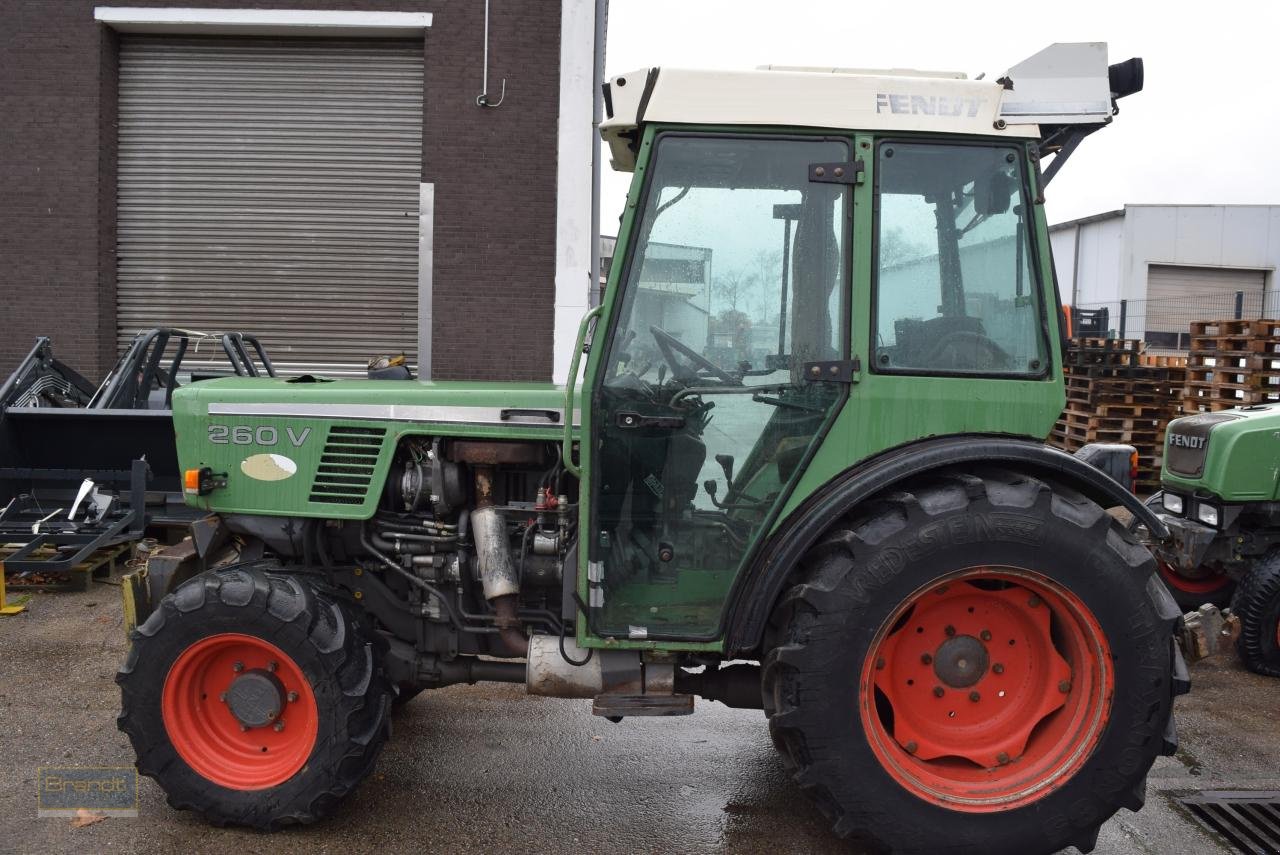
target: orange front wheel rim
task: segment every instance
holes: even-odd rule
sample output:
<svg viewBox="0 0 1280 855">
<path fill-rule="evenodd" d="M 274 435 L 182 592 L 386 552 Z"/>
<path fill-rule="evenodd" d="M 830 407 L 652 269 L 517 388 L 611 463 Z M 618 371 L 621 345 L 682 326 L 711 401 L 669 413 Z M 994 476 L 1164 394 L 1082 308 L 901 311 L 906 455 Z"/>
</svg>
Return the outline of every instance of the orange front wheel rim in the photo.
<svg viewBox="0 0 1280 855">
<path fill-rule="evenodd" d="M 1157 566 L 1161 576 L 1169 586 L 1183 592 L 1194 594 L 1211 594 L 1222 590 L 1231 584 L 1231 578 L 1224 574 L 1213 574 L 1198 578 L 1192 578 L 1178 573 L 1174 568 L 1164 561 L 1158 561 Z"/>
<path fill-rule="evenodd" d="M 163 721 L 172 746 L 188 765 L 205 779 L 233 790 L 262 790 L 286 782 L 306 764 L 316 744 L 319 716 L 312 687 L 297 663 L 276 646 L 255 636 L 237 633 L 222 633 L 205 638 L 187 647 L 171 665 L 162 690 L 161 707 Z"/>
<path fill-rule="evenodd" d="M 859 708 L 863 727 L 877 760 L 896 782 L 922 799 L 957 810 L 979 812 L 1006 810 L 1034 802 L 1068 781 L 1086 761 L 1102 735 L 1109 716 L 1114 683 L 1113 663 L 1106 637 L 1093 614 L 1077 596 L 1039 572 L 1013 567 L 980 567 L 952 573 L 918 590 L 880 627 L 861 676 Z"/>
</svg>

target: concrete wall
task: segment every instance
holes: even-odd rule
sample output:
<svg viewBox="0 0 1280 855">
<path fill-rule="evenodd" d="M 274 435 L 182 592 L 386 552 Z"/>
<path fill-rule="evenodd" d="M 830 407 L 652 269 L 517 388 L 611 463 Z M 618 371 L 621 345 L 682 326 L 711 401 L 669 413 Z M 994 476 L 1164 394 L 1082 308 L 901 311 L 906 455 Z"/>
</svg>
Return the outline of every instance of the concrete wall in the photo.
<svg viewBox="0 0 1280 855">
<path fill-rule="evenodd" d="M 561 3 L 492 2 L 489 74 L 494 85 L 507 78 L 507 100 L 497 109 L 478 108 L 483 44 L 483 2 L 476 0 L 206 0 L 195 3 L 130 0 L 115 5 L 430 12 L 435 17 L 425 36 L 424 181 L 435 183 L 433 370 L 437 378 L 548 380 L 552 375 L 556 305 L 575 310 L 572 280 L 580 280 L 584 304 L 590 255 L 588 218 L 578 215 L 569 231 L 584 230 L 577 255 L 557 254 L 557 223 L 574 212 L 557 210 L 557 181 L 589 187 L 590 165 L 581 159 L 586 142 L 571 148 L 572 162 L 560 166 Z M 99 377 L 115 358 L 115 94 L 117 42 L 113 32 L 93 20 L 94 0 L 0 0 L 0 270 L 3 276 L 4 335 L 0 340 L 0 379 L 11 370 L 38 335 L 53 335 L 57 354 L 90 377 Z M 582 82 L 580 57 L 575 63 L 576 92 Z M 589 209 L 589 191 L 574 204 Z M 589 79 L 583 94 L 590 109 Z M 581 274 L 563 268 L 580 263 Z"/>
</svg>

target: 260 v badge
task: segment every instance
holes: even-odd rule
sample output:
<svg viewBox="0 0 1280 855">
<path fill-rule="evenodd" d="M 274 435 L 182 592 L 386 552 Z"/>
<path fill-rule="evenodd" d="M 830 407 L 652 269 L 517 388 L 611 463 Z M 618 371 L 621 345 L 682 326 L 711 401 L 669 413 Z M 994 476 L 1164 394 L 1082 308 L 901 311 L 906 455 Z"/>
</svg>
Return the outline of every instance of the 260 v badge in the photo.
<svg viewBox="0 0 1280 855">
<path fill-rule="evenodd" d="M 208 441 L 213 444 L 254 445 L 269 447 L 279 444 L 281 440 L 281 432 L 273 426 L 267 425 L 254 427 L 243 425 L 226 425 L 210 424 L 208 428 Z M 284 435 L 294 448 L 303 446 L 312 430 L 310 426 L 296 432 L 292 426 L 285 426 Z"/>
</svg>

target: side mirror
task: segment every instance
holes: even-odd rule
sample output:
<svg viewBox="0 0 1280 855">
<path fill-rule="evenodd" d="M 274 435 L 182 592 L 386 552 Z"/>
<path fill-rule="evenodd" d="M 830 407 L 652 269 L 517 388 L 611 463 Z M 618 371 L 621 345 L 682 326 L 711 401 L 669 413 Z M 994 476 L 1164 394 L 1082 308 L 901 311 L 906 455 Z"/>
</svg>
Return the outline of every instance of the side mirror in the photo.
<svg viewBox="0 0 1280 855">
<path fill-rule="evenodd" d="M 977 214 L 988 216 L 1004 213 L 1010 209 L 1011 201 L 1016 189 L 1016 179 L 1002 171 L 996 171 L 985 180 L 976 180 L 974 188 L 974 209 Z"/>
</svg>

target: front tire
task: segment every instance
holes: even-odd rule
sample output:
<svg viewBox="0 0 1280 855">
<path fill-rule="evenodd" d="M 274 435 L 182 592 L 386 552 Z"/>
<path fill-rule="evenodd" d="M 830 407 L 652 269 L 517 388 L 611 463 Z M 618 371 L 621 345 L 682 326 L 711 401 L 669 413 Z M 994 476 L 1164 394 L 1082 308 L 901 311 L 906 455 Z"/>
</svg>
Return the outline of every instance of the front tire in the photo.
<svg viewBox="0 0 1280 855">
<path fill-rule="evenodd" d="M 1174 696 L 1172 628 L 1180 613 L 1153 573 L 1153 560 L 1099 506 L 1078 494 L 1011 471 L 944 475 L 859 510 L 825 537 L 802 561 L 800 582 L 780 601 L 772 620 L 777 646 L 765 657 L 764 686 L 771 733 L 796 781 L 811 794 L 842 836 L 856 836 L 896 852 L 1052 852 L 1069 845 L 1091 850 L 1100 825 L 1121 807 L 1141 808 L 1147 771 L 1159 753 L 1173 750 L 1165 738 Z"/>
<path fill-rule="evenodd" d="M 178 587 L 132 635 L 129 656 L 116 678 L 123 695 L 118 727 L 128 735 L 136 753 L 139 773 L 154 778 L 166 792 L 172 807 L 198 811 L 216 825 L 243 825 L 265 830 L 314 821 L 328 814 L 371 770 L 388 734 L 391 691 L 357 618 L 346 606 L 295 575 L 280 573 L 272 562 L 257 562 L 206 572 Z"/>
<path fill-rule="evenodd" d="M 1237 641 L 1237 650 L 1246 667 L 1259 674 L 1280 678 L 1280 550 L 1274 550 L 1258 562 L 1243 578 L 1237 588 L 1231 607 L 1241 622 L 1241 634 Z"/>
</svg>

